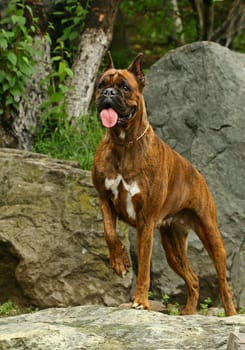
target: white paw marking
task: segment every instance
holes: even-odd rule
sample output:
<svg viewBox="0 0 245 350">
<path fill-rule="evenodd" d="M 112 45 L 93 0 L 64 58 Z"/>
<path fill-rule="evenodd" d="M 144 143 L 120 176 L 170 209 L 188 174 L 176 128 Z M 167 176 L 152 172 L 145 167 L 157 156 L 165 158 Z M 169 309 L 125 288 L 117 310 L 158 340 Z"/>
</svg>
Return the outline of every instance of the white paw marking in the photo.
<svg viewBox="0 0 245 350">
<path fill-rule="evenodd" d="M 144 306 L 142 304 L 134 303 L 132 304 L 132 308 L 140 310 L 143 310 L 144 308 Z"/>
<path fill-rule="evenodd" d="M 126 208 L 128 216 L 134 220 L 136 219 L 136 215 L 132 199 L 137 193 L 140 193 L 140 190 L 136 181 L 134 181 L 130 184 L 126 183 L 121 174 L 118 174 L 116 178 L 114 179 L 110 179 L 106 178 L 105 181 L 105 186 L 107 190 L 111 190 L 114 196 L 114 199 L 118 199 L 120 182 L 121 183 L 122 181 L 125 191 L 126 189 L 127 194 L 126 201 Z"/>
</svg>

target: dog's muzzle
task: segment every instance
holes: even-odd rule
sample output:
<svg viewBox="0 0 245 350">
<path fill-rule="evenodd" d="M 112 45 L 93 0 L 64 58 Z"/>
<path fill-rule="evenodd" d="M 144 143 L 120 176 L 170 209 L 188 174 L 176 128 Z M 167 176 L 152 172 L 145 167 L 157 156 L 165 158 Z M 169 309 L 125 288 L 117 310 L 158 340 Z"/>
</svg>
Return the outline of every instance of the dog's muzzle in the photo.
<svg viewBox="0 0 245 350">
<path fill-rule="evenodd" d="M 110 128 L 116 126 L 123 126 L 128 120 L 132 118 L 136 111 L 136 107 L 128 107 L 120 91 L 121 90 L 116 89 L 112 87 L 108 87 L 102 92 L 100 96 L 97 100 L 96 104 L 100 119 L 103 125 Z"/>
</svg>

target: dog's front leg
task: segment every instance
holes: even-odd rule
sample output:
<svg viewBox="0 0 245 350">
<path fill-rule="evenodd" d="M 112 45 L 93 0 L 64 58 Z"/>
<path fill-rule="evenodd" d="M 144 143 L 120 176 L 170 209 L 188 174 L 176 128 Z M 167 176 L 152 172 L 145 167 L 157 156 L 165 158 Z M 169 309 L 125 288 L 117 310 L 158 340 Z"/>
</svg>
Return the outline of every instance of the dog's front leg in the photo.
<svg viewBox="0 0 245 350">
<path fill-rule="evenodd" d="M 101 209 L 103 218 L 104 226 L 104 231 L 105 239 L 107 243 L 109 249 L 110 257 L 110 264 L 113 270 L 114 269 L 116 273 L 122 277 L 124 277 L 128 271 L 130 267 L 130 261 L 123 245 L 116 232 L 116 214 L 114 209 L 112 205 L 105 200 L 101 200 Z"/>
<path fill-rule="evenodd" d="M 132 307 L 139 309 L 150 309 L 148 298 L 148 293 L 150 285 L 150 266 L 152 250 L 153 240 L 153 235 L 154 223 L 144 223 L 141 225 L 137 225 L 137 243 L 138 265 L 138 272 L 137 276 L 136 285 L 135 295 Z"/>
</svg>

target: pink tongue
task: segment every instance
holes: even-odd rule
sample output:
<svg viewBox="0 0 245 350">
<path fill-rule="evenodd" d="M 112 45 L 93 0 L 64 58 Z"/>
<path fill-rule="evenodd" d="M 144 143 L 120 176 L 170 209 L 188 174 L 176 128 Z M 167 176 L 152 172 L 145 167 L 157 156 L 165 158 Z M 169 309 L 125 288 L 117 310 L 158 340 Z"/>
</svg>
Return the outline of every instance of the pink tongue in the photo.
<svg viewBox="0 0 245 350">
<path fill-rule="evenodd" d="M 118 120 L 118 114 L 111 108 L 107 109 L 104 109 L 100 112 L 100 116 L 103 126 L 107 128 L 111 128 L 116 125 L 116 124 Z"/>
</svg>

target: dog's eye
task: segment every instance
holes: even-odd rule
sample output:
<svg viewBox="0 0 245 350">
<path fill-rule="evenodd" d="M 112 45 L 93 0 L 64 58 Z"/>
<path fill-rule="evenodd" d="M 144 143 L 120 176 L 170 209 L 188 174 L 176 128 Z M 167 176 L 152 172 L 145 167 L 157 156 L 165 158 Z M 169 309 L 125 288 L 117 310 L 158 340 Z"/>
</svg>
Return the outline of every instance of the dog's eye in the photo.
<svg viewBox="0 0 245 350">
<path fill-rule="evenodd" d="M 122 88 L 125 89 L 123 90 L 127 92 L 130 91 L 130 87 L 126 84 L 124 83 L 122 86 Z"/>
<path fill-rule="evenodd" d="M 99 82 L 98 87 L 98 89 L 102 89 L 105 85 L 105 83 L 106 82 L 103 81 Z"/>
</svg>

